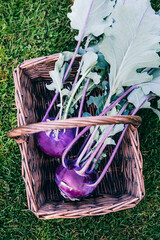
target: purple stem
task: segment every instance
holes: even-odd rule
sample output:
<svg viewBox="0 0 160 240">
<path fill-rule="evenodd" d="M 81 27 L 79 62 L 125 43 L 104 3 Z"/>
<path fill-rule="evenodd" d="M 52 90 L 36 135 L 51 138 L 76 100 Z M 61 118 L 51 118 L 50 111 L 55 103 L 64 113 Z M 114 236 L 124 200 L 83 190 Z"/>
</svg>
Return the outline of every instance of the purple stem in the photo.
<svg viewBox="0 0 160 240">
<path fill-rule="evenodd" d="M 64 167 L 66 167 L 65 162 L 65 158 L 69 150 L 73 147 L 74 143 L 76 143 L 83 134 L 87 132 L 90 128 L 90 126 L 86 126 L 73 140 L 68 146 L 65 150 L 62 156 L 62 163 Z M 102 112 L 99 116 L 103 116 L 105 114 L 109 111 L 118 103 L 128 94 L 139 85 L 135 85 L 131 87 L 124 93 L 114 102 L 103 111 Z"/>
<path fill-rule="evenodd" d="M 104 142 L 101 148 L 96 157 L 97 160 L 98 160 L 101 155 L 103 152 L 106 146 L 106 144 Z M 94 161 L 93 168 L 91 171 L 93 170 L 95 166 L 97 161 L 96 161 L 95 163 Z"/>
<path fill-rule="evenodd" d="M 96 148 L 92 154 L 86 162 L 85 164 L 80 170 L 76 171 L 78 174 L 83 176 L 88 169 L 91 163 L 99 150 L 103 143 L 105 141 L 108 136 L 108 135 L 111 131 L 114 125 L 111 125 L 111 126 L 106 132 L 103 137 L 101 141 Z"/>
<path fill-rule="evenodd" d="M 76 74 L 76 75 L 75 79 L 73 83 L 72 90 L 73 90 L 75 86 L 79 76 L 80 71 L 78 70 Z M 82 66 L 82 62 L 81 60 L 79 67 L 80 70 Z"/>
<path fill-rule="evenodd" d="M 83 39 L 84 33 L 88 19 L 90 13 L 94 0 L 91 0 L 91 4 L 90 4 L 88 12 L 84 23 L 83 28 L 80 35 L 77 46 L 76 47 L 75 51 L 73 55 L 69 65 L 66 71 L 64 76 L 63 81 L 65 81 L 71 68 L 77 54 L 82 40 Z"/>
<path fill-rule="evenodd" d="M 103 116 L 105 114 L 109 111 L 117 104 L 127 95 L 134 89 L 139 85 L 137 84 L 136 84 L 131 87 L 125 92 L 116 100 L 109 106 L 104 110 L 102 112 L 99 116 Z"/>
<path fill-rule="evenodd" d="M 77 72 L 73 85 L 72 89 L 74 89 L 74 87 L 78 79 L 80 73 L 80 69 L 81 69 L 83 63 L 82 58 L 81 60 L 78 71 Z M 85 46 L 85 50 L 87 50 L 90 40 L 90 34 L 87 38 Z"/>
<path fill-rule="evenodd" d="M 92 172 L 95 167 L 97 162 L 99 158 L 103 152 L 106 146 L 106 145 L 104 142 L 101 148 L 97 154 L 96 159 L 96 160 L 93 164 L 89 172 Z M 124 112 L 128 105 L 128 103 L 126 103 L 123 107 L 118 114 L 119 115 L 120 115 Z M 112 129 L 115 125 L 114 123 L 112 126 Z"/>
<path fill-rule="evenodd" d="M 99 126 L 96 126 L 91 136 L 89 141 L 87 143 L 85 147 L 78 158 L 76 162 L 76 166 L 79 166 L 81 160 L 86 152 L 86 151 L 90 150 L 91 146 L 93 142 L 94 137 Z M 124 93 L 123 93 L 121 97 L 117 99 L 114 103 L 109 106 L 104 110 L 102 112 L 99 116 L 101 116 L 105 114 L 113 108 L 111 107 L 113 107 L 121 100 L 118 100 L 124 98 L 124 95 L 125 97 L 127 93 L 128 95 L 128 92 L 133 90 L 136 85 L 135 85 L 133 86 Z M 107 100 L 108 102 L 108 99 Z"/>
<path fill-rule="evenodd" d="M 150 101 L 150 98 L 155 94 L 152 93 L 150 94 L 143 100 L 139 106 L 135 108 L 132 114 L 131 113 L 132 116 L 136 114 L 137 112 L 145 102 L 149 99 Z"/>
<path fill-rule="evenodd" d="M 79 110 L 78 117 L 81 117 L 83 108 L 83 106 L 86 94 L 90 80 L 89 77 L 86 82 L 83 94 L 81 101 Z M 76 136 L 77 136 L 79 131 L 79 127 L 77 127 L 76 130 Z"/>
<path fill-rule="evenodd" d="M 60 93 L 56 93 L 53 98 L 47 110 L 43 119 L 42 120 L 42 121 L 46 121 L 46 120 L 48 117 L 48 115 L 51 109 L 57 98 L 59 94 Z"/>
<path fill-rule="evenodd" d="M 72 147 L 74 144 L 75 143 L 76 143 L 81 136 L 89 130 L 90 126 L 88 126 L 84 128 L 73 140 L 68 146 L 63 153 L 62 158 L 62 164 L 64 167 L 68 167 L 65 165 L 65 158 L 68 152 Z"/>
<path fill-rule="evenodd" d="M 111 124 L 111 127 L 107 130 L 102 139 L 92 154 L 86 162 L 84 166 L 83 166 L 81 170 L 80 170 L 76 172 L 80 175 L 85 175 L 85 173 L 88 169 L 91 163 L 98 152 L 101 147 L 111 131 L 115 125 L 114 123 L 112 126 Z M 119 112 L 118 115 L 120 115 L 124 112 L 128 105 L 128 103 L 126 103 Z"/>
<path fill-rule="evenodd" d="M 67 69 L 63 78 L 63 83 L 64 83 L 67 77 L 72 66 L 77 54 L 81 43 L 83 38 L 86 26 L 90 12 L 93 4 L 94 0 L 91 0 L 91 1 L 88 11 L 87 15 L 85 19 L 85 20 L 80 36 L 75 50 L 71 60 Z M 59 94 L 60 93 L 56 93 L 53 98 L 50 104 L 42 121 L 46 120 L 46 118 L 47 118 L 50 111 L 57 98 Z"/>
<path fill-rule="evenodd" d="M 55 118 L 55 120 L 58 120 L 60 114 L 60 110 Z"/>
<path fill-rule="evenodd" d="M 80 149 L 76 157 L 77 158 L 80 154 L 87 142 L 91 134 L 88 134 L 88 135 L 85 140 Z"/>
<path fill-rule="evenodd" d="M 112 162 L 113 158 L 114 160 L 115 154 L 116 154 L 119 147 L 126 131 L 128 127 L 128 124 L 127 124 L 124 129 L 120 137 L 114 150 L 107 164 L 101 174 L 97 181 L 93 184 L 89 185 L 90 186 L 94 186 L 98 185 L 105 175 L 109 167 Z"/>
<path fill-rule="evenodd" d="M 78 79 L 81 67 L 82 67 L 82 62 L 83 64 L 82 60 L 81 60 L 79 68 L 76 75 L 75 79 L 73 83 L 72 90 L 71 90 L 72 92 L 74 88 Z M 89 44 L 90 38 L 90 34 L 87 38 L 87 40 L 85 46 L 85 50 L 86 50 Z M 58 119 L 60 112 L 61 111 L 59 111 L 55 119 L 56 121 Z M 63 102 L 63 108 L 64 106 L 65 102 L 64 104 Z M 52 106 L 54 104 L 53 102 Z"/>
<path fill-rule="evenodd" d="M 129 125 L 130 124 L 127 124 L 124 129 L 120 137 L 114 150 L 107 164 L 102 172 L 100 176 L 94 184 L 89 184 L 90 188 L 91 187 L 98 185 L 105 175 L 114 158 L 122 141 L 123 138 Z M 132 114 L 132 116 L 136 114 L 137 112 L 141 107 L 152 95 L 153 94 L 151 94 L 147 96 L 138 107 L 136 107 Z"/>
</svg>

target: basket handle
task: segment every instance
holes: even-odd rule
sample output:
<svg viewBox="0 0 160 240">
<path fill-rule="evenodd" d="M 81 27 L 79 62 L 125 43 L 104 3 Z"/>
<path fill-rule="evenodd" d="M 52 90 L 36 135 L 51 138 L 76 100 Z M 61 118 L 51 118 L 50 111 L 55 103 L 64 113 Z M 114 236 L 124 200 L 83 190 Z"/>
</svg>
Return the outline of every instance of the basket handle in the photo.
<svg viewBox="0 0 160 240">
<path fill-rule="evenodd" d="M 43 131 L 47 131 L 59 129 L 65 129 L 79 127 L 91 126 L 100 125 L 122 124 L 131 124 L 135 126 L 135 127 L 139 127 L 140 124 L 142 120 L 141 117 L 137 116 L 124 115 L 120 116 L 102 116 L 82 117 L 75 117 L 64 120 L 54 120 L 52 121 L 35 123 L 21 126 L 8 132 L 8 137 L 13 138 L 36 133 Z"/>
</svg>

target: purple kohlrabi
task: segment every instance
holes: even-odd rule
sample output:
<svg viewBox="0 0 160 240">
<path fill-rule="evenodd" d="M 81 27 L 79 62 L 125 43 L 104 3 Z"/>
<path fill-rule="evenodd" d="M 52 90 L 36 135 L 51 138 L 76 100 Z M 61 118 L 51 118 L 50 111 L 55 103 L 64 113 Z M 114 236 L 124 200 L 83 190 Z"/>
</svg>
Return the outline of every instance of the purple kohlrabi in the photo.
<svg viewBox="0 0 160 240">
<path fill-rule="evenodd" d="M 68 160 L 68 166 L 67 168 L 63 167 L 63 165 L 58 166 L 58 167 L 56 170 L 55 180 L 60 190 L 62 195 L 66 198 L 68 198 L 71 200 L 78 200 L 82 198 L 83 197 L 87 196 L 91 193 L 93 192 L 96 187 L 97 186 L 91 187 L 87 185 L 93 183 L 97 180 L 97 176 L 95 171 L 92 171 L 92 173 L 86 173 L 85 176 L 81 176 L 76 173 L 76 168 L 72 162 L 73 161 Z"/>
<path fill-rule="evenodd" d="M 43 152 L 47 154 L 48 155 L 55 157 L 61 157 L 63 153 L 67 146 L 71 143 L 74 138 L 75 134 L 75 129 L 67 129 L 64 131 L 63 129 L 58 131 L 58 136 L 55 134 L 57 134 L 56 130 L 41 132 L 37 133 L 37 136 L 36 134 L 38 144 Z M 50 119 L 48 120 L 52 120 L 54 119 Z"/>
</svg>

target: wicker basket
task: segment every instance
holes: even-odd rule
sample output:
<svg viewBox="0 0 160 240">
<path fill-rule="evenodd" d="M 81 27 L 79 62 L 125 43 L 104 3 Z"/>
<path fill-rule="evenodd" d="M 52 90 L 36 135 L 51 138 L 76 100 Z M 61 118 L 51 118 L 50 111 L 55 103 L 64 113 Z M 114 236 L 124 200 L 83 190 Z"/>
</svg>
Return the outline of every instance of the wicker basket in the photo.
<svg viewBox="0 0 160 240">
<path fill-rule="evenodd" d="M 22 158 L 22 175 L 26 185 L 26 190 L 28 203 L 28 207 L 37 217 L 42 219 L 65 218 L 76 218 L 80 217 L 100 215 L 118 211 L 134 207 L 143 197 L 145 193 L 142 171 L 143 163 L 141 153 L 139 147 L 139 141 L 137 127 L 140 121 L 139 117 L 124 116 L 114 117 L 102 117 L 72 118 L 65 121 L 56 121 L 45 123 L 39 123 L 44 115 L 47 108 L 53 97 L 53 92 L 47 90 L 45 84 L 51 82 L 49 71 L 54 69 L 54 64 L 58 57 L 58 53 L 47 57 L 43 57 L 25 61 L 14 70 L 15 92 L 15 97 L 17 109 L 17 118 L 19 128 L 14 130 L 10 131 L 9 136 L 15 138 L 19 145 Z M 88 125 L 112 124 L 115 123 L 128 123 L 130 124 L 117 154 L 107 173 L 92 195 L 79 201 L 74 202 L 62 199 L 54 179 L 55 169 L 58 165 L 61 159 L 51 157 L 44 154 L 38 147 L 33 133 L 43 130 L 47 130 L 55 128 L 68 128 L 78 126 L 82 127 Z M 109 156 L 111 155 L 113 148 L 109 145 L 106 150 L 107 156 L 101 163 L 98 170 L 98 174 L 102 171 Z M 73 80 L 80 60 L 77 58 L 72 69 L 70 76 L 66 83 L 69 84 Z M 75 145 L 70 158 L 74 158 L 86 135 Z M 52 109 L 52 117 L 58 110 L 55 104 Z M 94 105 L 88 110 L 94 115 Z M 95 95 L 101 90 L 94 90 Z"/>
</svg>

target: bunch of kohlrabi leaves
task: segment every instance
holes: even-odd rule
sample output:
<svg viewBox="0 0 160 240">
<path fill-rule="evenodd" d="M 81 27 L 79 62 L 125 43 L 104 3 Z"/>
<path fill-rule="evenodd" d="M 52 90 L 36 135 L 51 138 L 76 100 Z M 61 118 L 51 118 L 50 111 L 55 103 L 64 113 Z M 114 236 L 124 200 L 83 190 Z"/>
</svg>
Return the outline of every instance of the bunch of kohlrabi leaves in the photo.
<svg viewBox="0 0 160 240">
<path fill-rule="evenodd" d="M 94 105 L 96 108 L 96 115 L 102 116 L 107 115 L 135 115 L 140 108 L 147 108 L 151 109 L 160 117 L 160 59 L 159 55 L 160 51 L 160 16 L 152 8 L 149 0 L 119 0 L 115 1 L 107 0 L 75 0 L 68 17 L 71 21 L 71 28 L 78 30 L 78 34 L 75 38 L 78 42 L 74 53 L 68 52 L 61 53 L 53 71 L 49 72 L 53 82 L 46 86 L 49 90 L 56 91 L 54 97 L 42 121 L 49 121 L 53 119 L 65 119 L 71 117 L 78 105 L 78 116 L 90 116 L 90 113 L 83 112 L 83 107 L 86 96 L 90 96 L 87 102 L 88 106 Z M 44 152 L 50 155 L 62 158 L 62 164 L 56 169 L 56 182 L 63 196 L 73 200 L 89 195 L 95 189 L 106 173 L 119 147 L 129 125 L 118 124 L 120 125 L 107 125 L 92 127 L 86 127 L 79 131 L 79 129 L 68 129 L 46 132 L 42 132 L 37 135 L 37 139 L 40 146 Z M 107 164 L 99 177 L 97 175 L 96 170 L 100 161 L 105 157 L 105 149 L 107 145 L 115 145 L 114 150 Z M 65 157 L 74 145 L 87 131 L 90 131 L 83 145 L 77 154 L 76 159 L 70 160 Z M 64 87 L 65 82 L 70 73 L 74 61 L 77 56 L 81 59 L 77 73 L 70 89 Z M 60 100 L 58 105 L 59 109 L 58 115 L 49 119 L 49 113 L 58 96 Z M 92 90 L 97 87 L 102 89 L 100 96 L 92 96 Z M 116 143 L 113 138 L 113 136 L 121 131 L 119 139 Z M 153 98 L 156 105 L 152 106 L 151 101 Z M 85 45 L 84 49 L 80 44 Z"/>
</svg>

